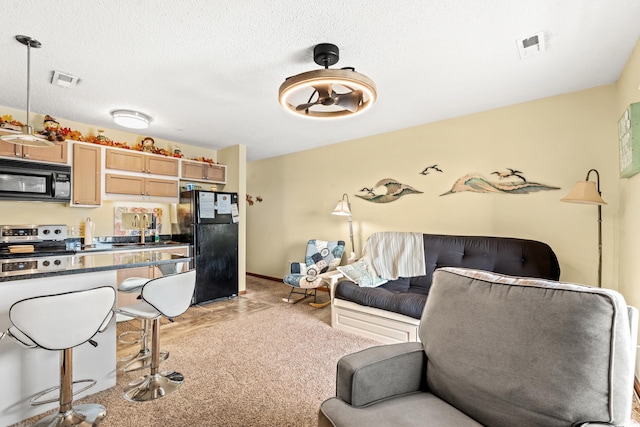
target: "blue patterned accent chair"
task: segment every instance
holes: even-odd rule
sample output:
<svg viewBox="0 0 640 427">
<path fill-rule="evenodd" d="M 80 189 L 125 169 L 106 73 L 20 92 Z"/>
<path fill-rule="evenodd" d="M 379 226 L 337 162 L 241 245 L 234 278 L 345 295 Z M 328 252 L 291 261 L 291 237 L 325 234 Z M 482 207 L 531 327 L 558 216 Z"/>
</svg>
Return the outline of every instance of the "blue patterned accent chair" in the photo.
<svg viewBox="0 0 640 427">
<path fill-rule="evenodd" d="M 322 274 L 335 270 L 340 264 L 345 246 L 345 241 L 334 241 L 310 240 L 307 244 L 305 259 L 304 263 L 293 262 L 290 266 L 290 273 L 284 277 L 283 282 L 292 288 L 286 301 L 290 303 L 299 301 L 309 296 L 313 295 L 315 304 L 317 288 L 321 286 L 323 282 Z M 291 300 L 292 294 L 301 294 L 305 295 L 297 300 Z"/>
</svg>

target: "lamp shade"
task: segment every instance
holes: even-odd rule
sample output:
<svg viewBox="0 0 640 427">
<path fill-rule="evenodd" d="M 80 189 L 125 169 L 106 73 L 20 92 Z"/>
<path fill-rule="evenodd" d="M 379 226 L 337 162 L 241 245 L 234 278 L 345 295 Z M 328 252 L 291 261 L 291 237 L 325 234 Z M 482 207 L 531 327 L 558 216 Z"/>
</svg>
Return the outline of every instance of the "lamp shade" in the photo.
<svg viewBox="0 0 640 427">
<path fill-rule="evenodd" d="M 136 129 L 144 129 L 148 127 L 150 121 L 150 117 L 142 113 L 134 111 L 126 110 L 119 110 L 112 112 L 113 119 L 115 123 L 119 125 L 127 128 Z"/>
<path fill-rule="evenodd" d="M 594 205 L 605 205 L 607 204 L 601 197 L 597 188 L 596 182 L 592 181 L 578 181 L 573 189 L 568 195 L 561 199 L 561 201 L 573 203 L 589 204 Z"/>
<path fill-rule="evenodd" d="M 335 209 L 332 212 L 333 215 L 344 216 L 351 216 L 352 214 L 351 215 L 350 203 L 346 200 L 340 200 L 337 205 Z"/>
</svg>

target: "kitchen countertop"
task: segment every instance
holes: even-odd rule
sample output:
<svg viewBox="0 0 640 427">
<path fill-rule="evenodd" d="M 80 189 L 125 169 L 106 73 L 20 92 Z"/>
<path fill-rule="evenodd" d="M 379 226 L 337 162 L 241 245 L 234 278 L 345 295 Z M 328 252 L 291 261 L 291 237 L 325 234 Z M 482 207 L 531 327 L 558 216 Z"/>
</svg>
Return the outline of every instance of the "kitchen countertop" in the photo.
<svg viewBox="0 0 640 427">
<path fill-rule="evenodd" d="M 64 255 L 57 257 L 60 261 L 60 265 L 54 266 L 48 271 L 35 272 L 28 264 L 37 265 L 44 258 L 32 257 L 24 257 L 19 259 L 19 263 L 25 263 L 18 271 L 0 271 L 0 282 L 39 278 L 62 275 L 76 274 L 150 266 L 190 261 L 191 256 L 179 254 L 172 254 L 166 250 L 172 246 L 187 246 L 183 244 L 136 245 L 119 247 L 107 249 L 80 250 L 74 255 Z"/>
</svg>

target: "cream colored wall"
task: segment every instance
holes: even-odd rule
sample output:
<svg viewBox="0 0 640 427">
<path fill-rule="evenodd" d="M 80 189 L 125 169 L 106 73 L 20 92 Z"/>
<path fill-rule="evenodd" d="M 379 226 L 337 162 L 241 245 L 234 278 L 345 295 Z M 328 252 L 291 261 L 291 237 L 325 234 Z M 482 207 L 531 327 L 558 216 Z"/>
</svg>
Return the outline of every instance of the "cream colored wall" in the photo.
<svg viewBox="0 0 640 427">
<path fill-rule="evenodd" d="M 636 175 L 630 178 L 619 178 L 618 182 L 619 188 L 619 211 L 617 237 L 618 235 L 619 290 L 624 296 L 628 304 L 640 308 L 640 251 L 640 228 L 638 214 L 640 210 L 640 175 Z M 630 103 L 640 102 L 640 41 L 632 53 L 617 85 L 618 91 L 616 110 L 619 118 Z M 636 375 L 640 375 L 640 351 L 636 358 Z"/>
<path fill-rule="evenodd" d="M 321 148 L 249 163 L 247 169 L 247 192 L 253 196 L 261 196 L 264 201 L 247 207 L 248 228 L 247 267 L 249 272 L 280 278 L 287 272 L 289 261 L 302 261 L 306 241 L 311 238 L 349 240 L 347 218 L 330 215 L 342 194 L 347 193 L 351 200 L 357 254 L 371 232 L 393 230 L 451 234 L 505 236 L 540 240 L 550 244 L 559 257 L 563 280 L 595 285 L 597 281 L 597 211 L 595 207 L 560 202 L 578 180 L 584 180 L 589 168 L 597 168 L 601 173 L 603 198 L 610 203 L 603 208 L 604 257 L 603 280 L 606 287 L 617 288 L 614 256 L 617 207 L 617 130 L 616 87 L 609 85 L 347 142 Z M 487 178 L 498 179 L 490 173 L 508 168 L 522 170 L 528 180 L 554 186 L 562 189 L 521 195 L 462 193 L 439 196 L 449 190 L 457 179 L 469 173 L 478 173 Z M 362 187 L 371 187 L 382 178 L 394 178 L 425 193 L 405 196 L 389 204 L 375 204 L 354 196 Z M 445 173 L 419 174 L 425 167 L 436 163 Z"/>
</svg>

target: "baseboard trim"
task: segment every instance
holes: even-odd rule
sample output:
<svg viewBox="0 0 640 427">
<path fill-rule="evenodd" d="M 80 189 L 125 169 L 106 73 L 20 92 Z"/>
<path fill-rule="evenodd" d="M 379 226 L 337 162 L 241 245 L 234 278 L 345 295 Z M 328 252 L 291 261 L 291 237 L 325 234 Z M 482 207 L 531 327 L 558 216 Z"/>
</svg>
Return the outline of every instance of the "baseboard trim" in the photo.
<svg viewBox="0 0 640 427">
<path fill-rule="evenodd" d="M 246 274 L 250 276 L 251 276 L 263 279 L 279 282 L 282 282 L 282 278 L 277 278 L 260 274 L 247 272 Z"/>
<path fill-rule="evenodd" d="M 282 278 L 277 278 L 260 274 L 247 272 L 246 274 L 249 276 L 253 276 L 254 277 L 272 281 L 283 283 Z M 319 286 L 321 287 L 316 288 L 321 291 L 328 292 L 329 292 L 329 288 L 326 286 Z"/>
</svg>

